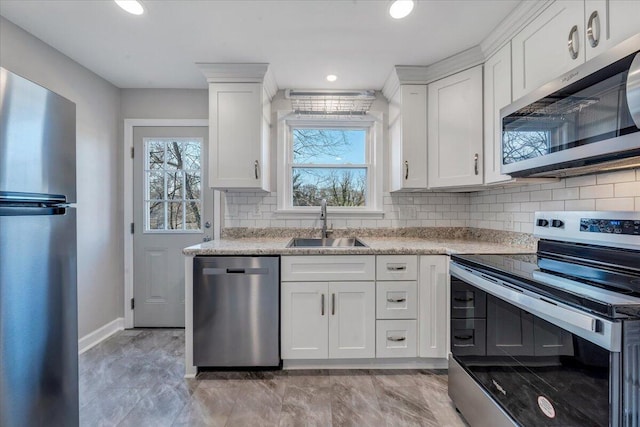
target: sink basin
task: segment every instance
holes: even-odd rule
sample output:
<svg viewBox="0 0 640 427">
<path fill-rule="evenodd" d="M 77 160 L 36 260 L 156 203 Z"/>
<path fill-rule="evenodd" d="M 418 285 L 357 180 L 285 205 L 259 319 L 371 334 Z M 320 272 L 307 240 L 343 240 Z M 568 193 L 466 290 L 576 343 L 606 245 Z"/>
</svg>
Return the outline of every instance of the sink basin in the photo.
<svg viewBox="0 0 640 427">
<path fill-rule="evenodd" d="M 319 238 L 293 238 L 286 246 L 287 248 L 306 247 L 304 248 L 313 247 L 367 247 L 367 245 L 357 238 L 329 238 L 325 239 Z"/>
</svg>

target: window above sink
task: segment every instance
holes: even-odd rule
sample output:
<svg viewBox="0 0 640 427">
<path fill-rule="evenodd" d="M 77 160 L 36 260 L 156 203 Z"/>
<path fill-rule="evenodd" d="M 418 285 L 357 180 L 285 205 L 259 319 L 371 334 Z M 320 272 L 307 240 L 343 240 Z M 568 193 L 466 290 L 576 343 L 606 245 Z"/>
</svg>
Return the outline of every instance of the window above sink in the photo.
<svg viewBox="0 0 640 427">
<path fill-rule="evenodd" d="M 380 215 L 382 210 L 382 113 L 370 113 L 366 115 L 354 117 L 343 116 L 337 117 L 299 117 L 290 111 L 278 111 L 278 118 L 278 209 L 276 213 L 296 216 L 319 215 L 321 199 L 327 199 L 328 210 L 332 214 L 354 216 L 373 214 Z"/>
</svg>

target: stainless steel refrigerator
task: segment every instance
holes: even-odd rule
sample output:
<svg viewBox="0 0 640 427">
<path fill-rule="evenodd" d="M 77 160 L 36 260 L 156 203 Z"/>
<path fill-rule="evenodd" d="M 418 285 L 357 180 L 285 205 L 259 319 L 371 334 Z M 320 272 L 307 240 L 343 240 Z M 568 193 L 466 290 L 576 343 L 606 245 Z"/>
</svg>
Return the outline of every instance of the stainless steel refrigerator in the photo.
<svg viewBox="0 0 640 427">
<path fill-rule="evenodd" d="M 75 104 L 64 98 L 5 69 L 0 67 L 0 427 L 33 426 L 75 426 L 79 425 L 78 384 L 78 357 L 76 255 L 76 153 Z"/>
</svg>

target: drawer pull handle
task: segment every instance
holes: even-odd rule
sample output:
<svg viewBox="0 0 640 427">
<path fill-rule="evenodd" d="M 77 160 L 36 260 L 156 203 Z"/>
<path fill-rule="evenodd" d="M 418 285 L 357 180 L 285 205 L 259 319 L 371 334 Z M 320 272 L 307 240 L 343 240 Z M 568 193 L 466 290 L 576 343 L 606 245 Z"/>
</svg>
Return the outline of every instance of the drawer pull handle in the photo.
<svg viewBox="0 0 640 427">
<path fill-rule="evenodd" d="M 403 271 L 407 269 L 406 265 L 401 266 L 395 265 L 387 265 L 387 270 L 392 271 Z"/>
<path fill-rule="evenodd" d="M 387 337 L 387 340 L 390 341 L 397 342 L 401 342 L 406 340 L 406 337 Z"/>
<path fill-rule="evenodd" d="M 463 302 L 470 302 L 474 300 L 474 298 L 462 298 L 454 297 L 454 301 Z"/>
<path fill-rule="evenodd" d="M 394 303 L 401 303 L 406 301 L 406 298 L 387 298 L 387 302 Z"/>
<path fill-rule="evenodd" d="M 323 293 L 321 296 L 321 315 L 324 316 L 325 314 L 325 296 Z"/>
<path fill-rule="evenodd" d="M 469 340 L 473 338 L 473 335 L 454 335 L 454 339 L 455 338 L 459 340 Z"/>
</svg>

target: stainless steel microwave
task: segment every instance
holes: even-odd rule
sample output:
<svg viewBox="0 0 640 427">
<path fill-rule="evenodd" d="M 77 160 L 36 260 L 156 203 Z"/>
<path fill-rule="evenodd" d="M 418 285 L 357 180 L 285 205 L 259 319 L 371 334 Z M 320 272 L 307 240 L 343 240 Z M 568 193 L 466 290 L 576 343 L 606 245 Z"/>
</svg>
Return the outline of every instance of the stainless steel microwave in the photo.
<svg viewBox="0 0 640 427">
<path fill-rule="evenodd" d="M 530 176 L 569 176 L 601 171 L 640 166 L 640 33 L 604 53 L 521 98 L 501 110 L 502 136 L 502 157 L 501 172 L 515 177 Z"/>
</svg>

